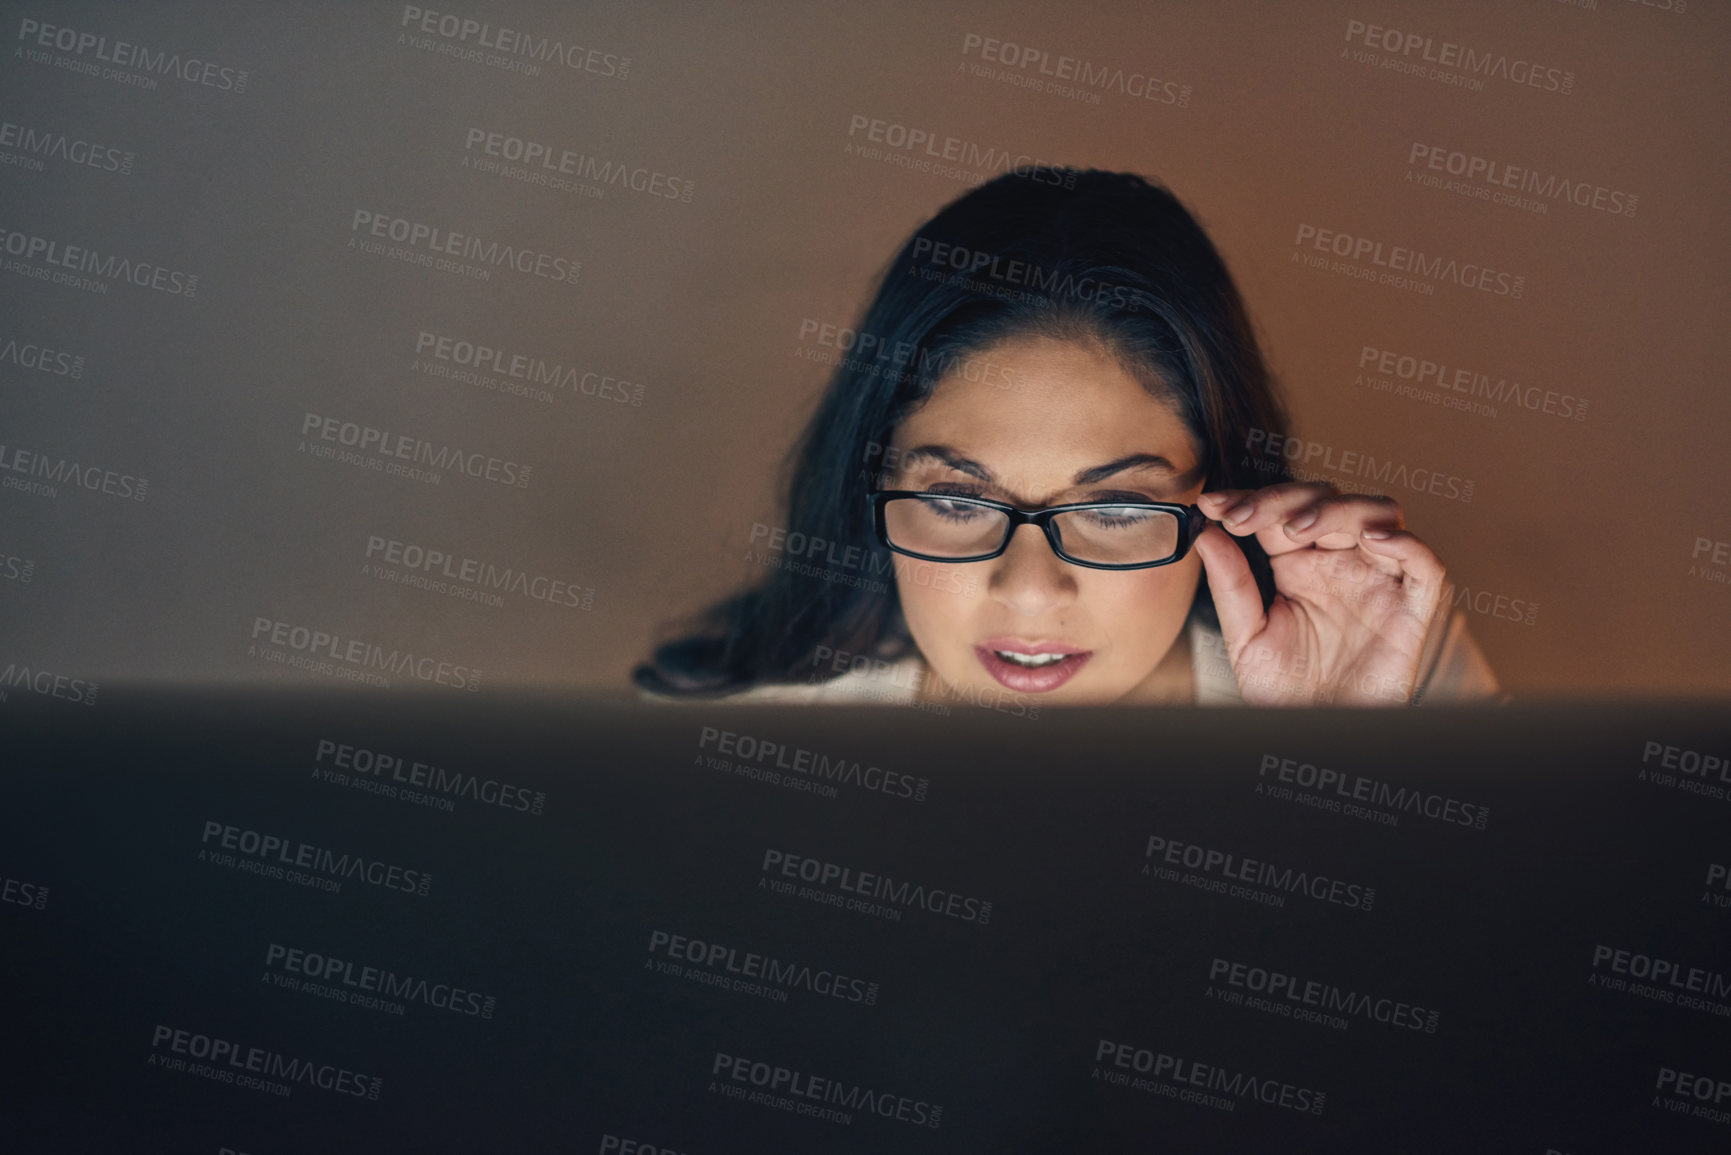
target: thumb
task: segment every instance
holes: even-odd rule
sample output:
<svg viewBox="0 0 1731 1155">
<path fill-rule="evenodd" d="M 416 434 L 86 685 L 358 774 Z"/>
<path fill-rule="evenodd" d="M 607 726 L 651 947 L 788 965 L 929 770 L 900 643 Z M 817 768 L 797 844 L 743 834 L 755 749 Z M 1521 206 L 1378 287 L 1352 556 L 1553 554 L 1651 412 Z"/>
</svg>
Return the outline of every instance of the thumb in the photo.
<svg viewBox="0 0 1731 1155">
<path fill-rule="evenodd" d="M 1195 548 L 1202 559 L 1206 576 L 1221 627 L 1223 640 L 1228 656 L 1235 659 L 1247 642 L 1260 635 L 1267 623 L 1260 592 L 1247 560 L 1237 542 L 1217 524 L 1211 522 L 1197 538 Z"/>
</svg>

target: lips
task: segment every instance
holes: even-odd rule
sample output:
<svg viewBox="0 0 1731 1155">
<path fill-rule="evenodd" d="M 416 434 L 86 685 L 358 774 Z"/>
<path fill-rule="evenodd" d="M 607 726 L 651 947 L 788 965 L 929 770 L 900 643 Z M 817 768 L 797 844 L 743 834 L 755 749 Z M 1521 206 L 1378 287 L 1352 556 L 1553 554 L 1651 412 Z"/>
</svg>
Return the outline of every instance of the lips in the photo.
<svg viewBox="0 0 1731 1155">
<path fill-rule="evenodd" d="M 981 665 L 1001 684 L 1018 692 L 1043 693 L 1057 689 L 1075 676 L 1092 656 L 1092 651 L 1066 643 L 1054 641 L 1031 642 L 1014 638 L 1001 637 L 989 639 L 972 647 Z"/>
</svg>

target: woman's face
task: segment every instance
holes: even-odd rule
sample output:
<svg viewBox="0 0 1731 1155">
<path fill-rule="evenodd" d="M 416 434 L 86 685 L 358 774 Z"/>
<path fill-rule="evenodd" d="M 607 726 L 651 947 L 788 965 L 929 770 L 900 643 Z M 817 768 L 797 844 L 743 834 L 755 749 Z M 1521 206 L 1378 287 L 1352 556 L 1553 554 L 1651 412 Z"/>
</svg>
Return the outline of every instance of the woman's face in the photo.
<svg viewBox="0 0 1731 1155">
<path fill-rule="evenodd" d="M 1105 353 L 1090 344 L 1023 336 L 981 351 L 939 382 L 927 402 L 895 429 L 888 459 L 897 466 L 882 487 L 976 495 L 1026 509 L 1093 500 L 1193 503 L 1203 488 L 1198 447 L 1182 419 Z M 1021 525 L 1003 555 L 987 561 L 944 565 L 893 554 L 900 602 L 912 636 L 932 671 L 958 690 L 1025 693 L 1042 702 L 1088 704 L 1181 697 L 1189 691 L 1188 648 L 1175 645 L 1196 592 L 1202 562 L 1193 550 L 1176 564 L 1117 572 L 1077 566 L 1056 557 L 1038 526 Z M 1024 654 L 1067 652 L 1056 665 L 1034 667 Z"/>
</svg>

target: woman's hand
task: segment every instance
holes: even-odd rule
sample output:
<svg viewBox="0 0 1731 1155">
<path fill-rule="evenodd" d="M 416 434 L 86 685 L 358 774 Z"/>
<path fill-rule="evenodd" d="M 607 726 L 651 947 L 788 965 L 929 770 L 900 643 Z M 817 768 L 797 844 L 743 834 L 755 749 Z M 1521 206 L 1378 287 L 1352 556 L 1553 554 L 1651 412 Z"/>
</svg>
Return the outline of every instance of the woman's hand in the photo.
<svg viewBox="0 0 1731 1155">
<path fill-rule="evenodd" d="M 1204 513 L 1224 525 L 1209 524 L 1196 541 L 1221 625 L 1225 648 L 1245 702 L 1258 705 L 1402 705 L 1411 701 L 1423 646 L 1444 589 L 1444 566 L 1430 548 L 1403 527 L 1402 507 L 1391 497 L 1341 494 L 1333 485 L 1317 482 L 1288 482 L 1254 490 L 1223 490 L 1203 494 L 1198 501 Z M 1265 614 L 1247 559 L 1230 537 L 1253 533 L 1270 557 L 1277 593 Z"/>
</svg>

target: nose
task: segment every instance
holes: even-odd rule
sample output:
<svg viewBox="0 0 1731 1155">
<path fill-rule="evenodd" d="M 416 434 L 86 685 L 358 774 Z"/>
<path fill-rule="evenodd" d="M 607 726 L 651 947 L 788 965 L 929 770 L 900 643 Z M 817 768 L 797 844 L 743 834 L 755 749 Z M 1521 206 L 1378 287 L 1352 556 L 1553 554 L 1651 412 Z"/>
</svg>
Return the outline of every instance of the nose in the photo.
<svg viewBox="0 0 1731 1155">
<path fill-rule="evenodd" d="M 1069 606 L 1075 599 L 1077 591 L 1073 568 L 1054 553 L 1040 528 L 1033 525 L 1025 524 L 1017 527 L 1005 552 L 992 563 L 994 567 L 988 587 L 993 598 L 1027 616 L 1032 616 Z"/>
</svg>

